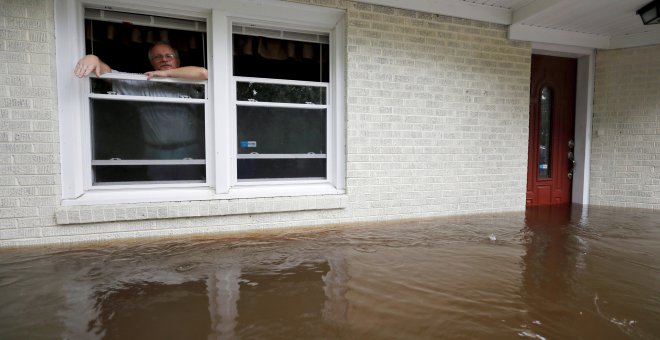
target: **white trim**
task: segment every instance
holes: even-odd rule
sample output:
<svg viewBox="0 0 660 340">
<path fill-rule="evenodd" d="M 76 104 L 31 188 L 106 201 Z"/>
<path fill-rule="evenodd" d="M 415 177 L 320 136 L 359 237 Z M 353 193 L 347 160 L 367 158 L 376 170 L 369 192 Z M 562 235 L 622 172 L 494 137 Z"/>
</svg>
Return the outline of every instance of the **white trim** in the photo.
<svg viewBox="0 0 660 340">
<path fill-rule="evenodd" d="M 567 2 L 564 0 L 537 0 L 531 2 L 524 6 L 512 12 L 511 24 L 517 24 L 525 22 L 534 22 L 535 18 L 543 17 L 545 12 L 552 8 L 556 7 L 562 3 L 565 5 Z"/>
<path fill-rule="evenodd" d="M 511 23 L 511 11 L 508 9 L 482 5 L 462 0 L 437 0 L 433 1 L 427 0 L 408 0 L 404 1 L 398 0 L 360 0 L 360 2 L 368 3 L 378 5 L 407 9 L 456 17 L 476 20 L 507 25 Z"/>
<path fill-rule="evenodd" d="M 315 43 L 328 43 L 328 35 L 323 33 L 315 32 L 309 32 L 298 30 L 293 31 L 288 29 L 284 30 L 279 25 L 271 26 L 269 24 L 241 23 L 235 20 L 232 24 L 232 34 L 264 37 L 295 41 Z"/>
<path fill-rule="evenodd" d="M 232 165 L 236 161 L 232 157 L 231 147 L 233 143 L 228 142 L 236 140 L 235 133 L 231 128 L 235 123 L 231 111 L 227 109 L 227 103 L 231 102 L 230 90 L 233 86 L 231 80 L 231 24 L 227 17 L 227 13 L 217 10 L 213 10 L 209 36 L 213 58 L 211 65 L 213 73 L 217 75 L 214 80 L 216 85 L 212 92 L 214 100 L 213 109 L 214 122 L 212 131 L 207 131 L 214 138 L 215 160 L 215 194 L 228 194 L 232 182 L 231 178 L 236 175 Z"/>
<path fill-rule="evenodd" d="M 306 81 L 283 79 L 262 78 L 256 77 L 233 76 L 235 82 L 243 82 L 264 84 L 285 85 L 301 86 L 314 87 L 319 87 L 328 88 L 330 83 L 326 82 L 320 82 Z"/>
<path fill-rule="evenodd" d="M 83 53 L 82 42 L 78 39 L 73 39 L 69 37 L 82 37 L 82 22 L 76 19 L 82 17 L 82 9 L 78 2 L 73 0 L 63 1 L 55 1 L 54 7 L 55 13 L 56 61 L 58 72 L 57 81 L 60 140 L 62 195 L 62 199 L 71 199 L 81 196 L 84 191 L 84 173 L 82 145 L 82 113 L 80 109 L 82 101 L 79 94 L 83 93 L 82 82 L 74 77 L 72 69 L 76 61 Z"/>
<path fill-rule="evenodd" d="M 230 17 L 243 18 L 258 25 L 265 24 L 269 27 L 275 26 L 284 29 L 288 28 L 284 23 L 295 23 L 295 27 L 304 31 L 332 30 L 342 18 L 345 13 L 343 10 L 317 6 L 291 3 L 279 0 L 251 0 L 247 1 L 227 0 L 214 0 L 217 5 L 213 6 L 220 9 Z M 244 24 L 245 22 L 238 19 L 236 21 Z M 228 32 L 231 34 L 231 25 Z"/>
<path fill-rule="evenodd" d="M 251 153 L 249 154 L 238 154 L 237 157 L 239 159 L 326 159 L 328 155 L 324 154 L 316 154 L 312 153 L 302 154 L 263 154 Z"/>
<path fill-rule="evenodd" d="M 578 58 L 576 105 L 575 136 L 575 141 L 576 147 L 574 151 L 576 162 L 573 179 L 572 198 L 573 202 L 585 205 L 589 204 L 590 176 L 591 150 L 594 88 L 595 78 L 595 54 L 592 53 Z"/>
<path fill-rule="evenodd" d="M 151 203 L 190 201 L 205 201 L 244 198 L 265 198 L 307 196 L 344 195 L 345 191 L 325 182 L 313 181 L 303 182 L 284 186 L 274 180 L 269 182 L 249 183 L 243 182 L 225 194 L 215 194 L 213 190 L 207 187 L 190 188 L 189 185 L 178 187 L 174 184 L 167 188 L 125 188 L 113 186 L 107 186 L 102 190 L 98 190 L 87 192 L 75 199 L 66 199 L 62 201 L 62 206 L 85 206 L 118 204 Z"/>
<path fill-rule="evenodd" d="M 149 80 L 146 75 L 139 73 L 117 72 L 110 72 L 101 75 L 98 79 L 110 79 L 133 80 L 138 80 L 154 82 L 175 83 L 198 84 L 203 85 L 207 85 L 207 80 L 196 80 L 181 78 L 167 78 L 155 77 Z"/>
<path fill-rule="evenodd" d="M 173 159 L 163 160 L 118 160 L 111 159 L 113 160 L 92 160 L 92 166 L 113 166 L 152 165 L 202 165 L 206 163 L 206 160 L 202 159 L 187 159 L 177 160 Z"/>
<path fill-rule="evenodd" d="M 113 186 L 108 186 L 103 190 L 90 191 L 85 193 L 77 199 L 68 199 L 62 201 L 62 206 L 95 205 L 118 204 L 145 203 L 151 203 L 171 201 L 186 201 L 209 200 L 214 198 L 213 191 L 208 188 L 190 188 L 186 187 L 178 188 L 124 188 Z"/>
<path fill-rule="evenodd" d="M 533 53 L 553 56 L 564 57 L 570 57 L 575 58 L 587 55 L 593 54 L 594 49 L 592 48 L 554 44 L 544 43 L 532 42 L 531 46 L 532 46 Z"/>
<path fill-rule="evenodd" d="M 107 100 L 121 101 L 132 102 L 146 102 L 169 103 L 192 104 L 205 104 L 207 100 L 203 99 L 180 98 L 170 97 L 152 97 L 131 95 L 113 94 L 99 94 L 93 93 L 88 95 L 88 98 L 92 99 Z"/>
<path fill-rule="evenodd" d="M 59 1 L 75 1 L 81 6 L 89 7 L 97 9 L 106 9 L 114 11 L 122 11 L 146 15 L 157 15 L 166 17 L 183 19 L 188 20 L 200 20 L 208 22 L 208 17 L 209 11 L 204 9 L 194 10 L 190 3 L 186 3 L 182 6 L 182 1 L 146 0 L 135 1 L 127 0 L 56 0 Z M 84 11 L 81 11 L 80 21 L 84 19 Z M 198 2 L 198 0 L 193 1 Z"/>
<path fill-rule="evenodd" d="M 606 36 L 566 31 L 554 29 L 538 27 L 520 24 L 509 25 L 508 38 L 512 40 L 530 41 L 542 43 L 577 46 L 589 48 L 594 48 L 605 49 L 610 47 L 610 37 Z"/>
<path fill-rule="evenodd" d="M 330 185 L 325 178 L 306 178 L 302 179 L 298 178 L 267 178 L 245 179 L 240 179 L 239 182 L 235 188 L 239 188 L 249 186 L 280 186 L 283 181 L 287 182 L 289 186 L 308 185 L 308 184 L 319 185 Z"/>
<path fill-rule="evenodd" d="M 134 192 L 145 190 L 175 190 L 196 188 L 194 189 L 204 188 L 208 189 L 208 185 L 200 180 L 178 180 L 176 181 L 155 181 L 143 182 L 137 181 L 115 182 L 100 182 L 96 183 L 95 190 L 88 191 L 84 194 L 86 195 L 98 192 L 104 192 L 110 195 L 114 195 L 113 192 L 117 192 L 119 190 Z M 158 202 L 159 198 L 153 198 Z"/>
<path fill-rule="evenodd" d="M 262 107 L 284 108 L 305 109 L 328 109 L 329 107 L 328 105 L 314 104 L 308 104 L 286 103 L 269 102 L 247 101 L 235 101 L 237 106 Z"/>
<path fill-rule="evenodd" d="M 206 32 L 206 21 L 197 16 L 191 16 L 167 14 L 164 21 L 161 15 L 152 15 L 154 13 L 142 14 L 134 10 L 128 10 L 120 8 L 111 8 L 107 6 L 89 4 L 91 5 L 85 6 L 84 17 L 86 19 L 96 20 L 105 22 L 122 23 L 128 23 L 133 25 L 148 26 L 162 28 L 176 29 L 200 32 Z M 98 11 L 99 16 L 88 15 L 93 11 Z M 139 17 L 147 20 L 138 20 L 138 22 L 130 21 Z M 182 23 L 182 21 L 191 23 L 187 25 Z M 169 19 L 177 20 L 175 22 Z"/>
<path fill-rule="evenodd" d="M 536 46 L 551 46 L 547 51 L 555 51 L 559 50 L 564 51 L 570 50 L 575 55 L 587 55 L 591 49 L 611 49 L 647 46 L 656 44 L 660 44 L 660 27 L 650 27 L 647 32 L 635 34 L 609 36 L 605 36 L 552 29 L 532 26 L 521 24 L 513 24 L 509 28 L 508 38 L 514 40 L 530 41 Z"/>
<path fill-rule="evenodd" d="M 611 43 L 609 48 L 613 49 L 618 48 L 625 48 L 645 46 L 651 45 L 660 44 L 660 25 L 651 25 L 646 32 L 635 34 L 623 35 L 611 36 Z"/>
<path fill-rule="evenodd" d="M 330 46 L 335 46 L 330 55 L 330 65 L 332 65 L 330 72 L 330 79 L 334 86 L 328 90 L 328 99 L 331 103 L 334 111 L 333 119 L 328 126 L 329 132 L 334 136 L 334 140 L 328 139 L 327 144 L 327 153 L 334 155 L 334 162 L 332 168 L 329 164 L 327 176 L 329 181 L 335 184 L 336 189 L 343 192 L 346 186 L 346 92 L 347 86 L 346 75 L 347 69 L 346 65 L 347 53 L 346 49 L 347 43 L 346 22 L 346 18 L 342 17 L 336 25 L 330 36 Z"/>
</svg>

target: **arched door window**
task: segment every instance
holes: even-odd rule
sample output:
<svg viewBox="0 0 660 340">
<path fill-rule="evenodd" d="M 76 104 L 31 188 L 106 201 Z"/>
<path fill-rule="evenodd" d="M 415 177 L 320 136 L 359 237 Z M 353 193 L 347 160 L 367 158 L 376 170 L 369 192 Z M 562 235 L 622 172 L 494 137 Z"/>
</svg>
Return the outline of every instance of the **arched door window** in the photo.
<svg viewBox="0 0 660 340">
<path fill-rule="evenodd" d="M 539 169 L 538 176 L 540 178 L 551 178 L 551 150 L 552 132 L 551 128 L 552 124 L 552 110 L 553 92 L 548 86 L 544 86 L 541 91 L 540 101 L 539 130 L 539 146 L 538 169 Z"/>
</svg>

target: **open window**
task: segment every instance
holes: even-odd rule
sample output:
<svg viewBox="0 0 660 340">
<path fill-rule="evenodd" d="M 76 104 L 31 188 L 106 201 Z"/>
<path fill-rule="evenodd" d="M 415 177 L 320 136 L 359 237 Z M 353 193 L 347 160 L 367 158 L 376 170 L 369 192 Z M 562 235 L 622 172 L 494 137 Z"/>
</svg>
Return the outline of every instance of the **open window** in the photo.
<svg viewBox="0 0 660 340">
<path fill-rule="evenodd" d="M 177 201 L 311 195 L 335 195 L 344 193 L 345 183 L 345 66 L 345 12 L 337 9 L 275 1 L 271 2 L 235 1 L 204 2 L 193 0 L 187 11 L 185 3 L 174 9 L 169 1 L 152 0 L 161 6 L 146 6 L 87 0 L 62 0 L 55 3 L 56 27 L 57 38 L 58 92 L 62 165 L 62 198 L 65 205 Z M 201 66 L 208 70 L 209 81 L 155 78 L 148 81 L 143 73 L 152 69 L 148 53 L 150 46 L 157 41 L 167 41 L 175 49 L 181 66 Z M 71 74 L 76 61 L 84 54 L 95 54 L 117 72 L 107 73 L 98 78 L 80 79 Z M 170 59 L 174 53 L 161 53 L 154 57 Z"/>
<path fill-rule="evenodd" d="M 89 89 L 88 96 L 91 186 L 182 183 L 205 183 L 207 178 L 205 149 L 206 101 L 207 97 L 206 81 L 157 78 L 149 80 L 142 73 L 153 70 L 149 59 L 160 58 L 177 59 L 180 65 L 206 67 L 206 25 L 204 21 L 132 13 L 103 9 L 85 8 L 85 42 L 86 54 L 94 54 L 109 65 L 114 71 L 98 77 L 89 77 Z M 172 48 L 174 53 L 166 55 L 148 56 L 150 49 L 155 43 L 168 43 Z"/>
</svg>

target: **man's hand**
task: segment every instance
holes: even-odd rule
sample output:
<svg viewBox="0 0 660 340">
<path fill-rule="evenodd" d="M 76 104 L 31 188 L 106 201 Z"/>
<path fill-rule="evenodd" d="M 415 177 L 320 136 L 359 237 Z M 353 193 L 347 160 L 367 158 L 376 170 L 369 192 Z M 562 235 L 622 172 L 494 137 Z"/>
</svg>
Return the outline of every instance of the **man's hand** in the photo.
<svg viewBox="0 0 660 340">
<path fill-rule="evenodd" d="M 147 80 L 149 80 L 155 77 L 170 77 L 169 72 L 169 70 L 158 70 L 154 71 L 150 71 L 143 73 L 147 76 Z"/>
<path fill-rule="evenodd" d="M 85 77 L 89 75 L 94 72 L 98 78 L 102 74 L 106 73 L 111 72 L 111 68 L 106 64 L 100 60 L 97 56 L 89 54 L 85 56 L 78 61 L 74 69 L 74 74 L 80 78 Z"/>
</svg>

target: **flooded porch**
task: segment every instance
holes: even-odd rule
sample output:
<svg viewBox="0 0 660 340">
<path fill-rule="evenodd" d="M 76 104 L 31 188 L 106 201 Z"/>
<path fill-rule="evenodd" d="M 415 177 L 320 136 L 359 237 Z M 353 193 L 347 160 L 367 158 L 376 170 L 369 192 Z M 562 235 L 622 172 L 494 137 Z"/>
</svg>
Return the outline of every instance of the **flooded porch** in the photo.
<svg viewBox="0 0 660 340">
<path fill-rule="evenodd" d="M 434 339 L 443 338 L 509 339 L 518 337 L 540 339 L 577 338 L 595 339 L 618 338 L 654 339 L 660 335 L 660 211 L 574 206 L 530 209 L 526 212 L 455 217 L 313 229 L 300 229 L 176 240 L 155 240 L 69 248 L 0 249 L 0 339 L 104 338 L 109 339 L 355 338 L 365 339 L 394 338 Z"/>
</svg>

